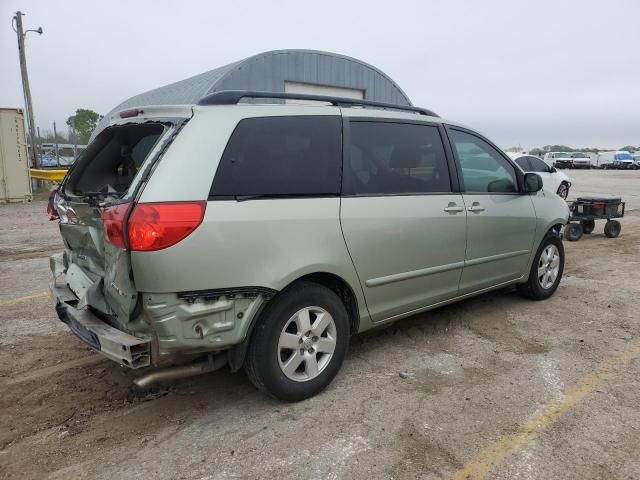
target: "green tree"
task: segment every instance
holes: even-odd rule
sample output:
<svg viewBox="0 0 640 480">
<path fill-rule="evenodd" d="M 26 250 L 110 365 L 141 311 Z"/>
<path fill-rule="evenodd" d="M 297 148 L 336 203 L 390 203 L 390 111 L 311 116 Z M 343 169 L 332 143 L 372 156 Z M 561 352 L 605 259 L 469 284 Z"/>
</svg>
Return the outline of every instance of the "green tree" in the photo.
<svg viewBox="0 0 640 480">
<path fill-rule="evenodd" d="M 636 147 L 628 145 L 629 146 L 625 146 L 619 149 L 620 150 L 632 152 L 634 152 L 638 149 Z"/>
<path fill-rule="evenodd" d="M 538 156 L 543 156 L 545 152 L 543 149 L 539 148 L 534 148 L 527 152 L 531 155 Z"/>
<path fill-rule="evenodd" d="M 546 151 L 565 152 L 571 152 L 575 150 L 571 147 L 564 145 L 546 145 L 542 148 Z"/>
<path fill-rule="evenodd" d="M 78 144 L 86 144 L 97 124 L 103 117 L 92 110 L 88 109 L 77 109 L 75 115 L 69 117 L 66 122 L 68 126 L 72 128 L 76 132 Z"/>
</svg>

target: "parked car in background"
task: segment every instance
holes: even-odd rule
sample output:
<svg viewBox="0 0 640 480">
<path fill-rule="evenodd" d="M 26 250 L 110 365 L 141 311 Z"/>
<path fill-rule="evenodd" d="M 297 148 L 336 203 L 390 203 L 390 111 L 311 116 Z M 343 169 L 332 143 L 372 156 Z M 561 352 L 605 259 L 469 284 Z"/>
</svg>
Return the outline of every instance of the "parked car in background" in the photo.
<svg viewBox="0 0 640 480">
<path fill-rule="evenodd" d="M 587 153 L 581 152 L 573 152 L 571 154 L 572 164 L 570 168 L 583 169 L 592 169 L 592 164 L 591 157 Z"/>
<path fill-rule="evenodd" d="M 640 151 L 637 151 L 632 154 L 634 160 L 634 164 L 635 168 L 640 168 Z"/>
<path fill-rule="evenodd" d="M 551 166 L 558 168 L 572 168 L 573 164 L 573 159 L 570 152 L 547 152 L 544 157 L 544 162 Z"/>
<path fill-rule="evenodd" d="M 559 231 L 568 220 L 568 206 L 557 196 L 543 191 L 542 173 L 524 173 L 509 157 L 481 134 L 442 119 L 429 110 L 394 105 L 392 109 L 360 100 L 313 96 L 316 105 L 259 103 L 239 104 L 244 99 L 312 100 L 308 95 L 255 92 L 218 92 L 204 98 L 196 105 L 138 108 L 115 114 L 62 182 L 54 199 L 66 250 L 50 258 L 57 315 L 83 342 L 127 368 L 169 367 L 137 377 L 137 384 L 215 370 L 228 363 L 232 372 L 244 367 L 255 387 L 283 400 L 300 400 L 317 394 L 331 382 L 344 360 L 351 335 L 487 291 L 514 284 L 527 297 L 541 301 L 552 296 L 563 274 L 564 252 Z"/>
<path fill-rule="evenodd" d="M 558 171 L 555 167 L 550 166 L 538 157 L 524 153 L 507 153 L 524 172 L 534 172 L 540 175 L 543 180 L 543 184 L 545 189 L 552 191 L 558 194 L 561 198 L 566 199 L 568 196 L 569 190 L 571 186 L 571 182 L 568 176 L 562 172 Z"/>
<path fill-rule="evenodd" d="M 67 167 L 71 166 L 86 147 L 86 145 L 63 144 L 47 143 L 42 143 L 40 146 L 40 153 L 41 165 L 45 168 L 50 168 Z M 56 153 L 56 147 L 57 149 L 57 156 Z"/>
<path fill-rule="evenodd" d="M 596 165 L 598 168 L 609 169 L 628 169 L 637 168 L 632 155 L 627 151 L 608 151 L 604 152 L 599 152 L 596 161 Z"/>
</svg>

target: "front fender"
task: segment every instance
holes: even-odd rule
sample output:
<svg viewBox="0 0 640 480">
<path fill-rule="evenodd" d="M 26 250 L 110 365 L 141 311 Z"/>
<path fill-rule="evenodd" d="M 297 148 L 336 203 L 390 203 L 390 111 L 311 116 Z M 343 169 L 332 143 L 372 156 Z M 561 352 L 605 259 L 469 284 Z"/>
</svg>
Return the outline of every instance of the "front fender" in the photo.
<svg viewBox="0 0 640 480">
<path fill-rule="evenodd" d="M 536 231 L 532 251 L 528 264 L 524 281 L 528 280 L 528 276 L 534 259 L 541 242 L 550 231 L 556 231 L 560 234 L 560 227 L 568 223 L 569 213 L 569 208 L 566 202 L 556 194 L 548 191 L 544 191 L 532 198 L 536 214 Z"/>
</svg>

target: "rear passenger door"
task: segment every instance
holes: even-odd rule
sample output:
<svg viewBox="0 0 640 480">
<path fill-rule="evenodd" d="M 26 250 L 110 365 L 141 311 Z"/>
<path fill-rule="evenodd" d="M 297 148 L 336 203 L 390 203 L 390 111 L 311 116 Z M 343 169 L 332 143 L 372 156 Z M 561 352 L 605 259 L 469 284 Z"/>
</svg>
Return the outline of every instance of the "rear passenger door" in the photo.
<svg viewBox="0 0 640 480">
<path fill-rule="evenodd" d="M 464 202 L 467 209 L 467 244 L 465 264 L 460 283 L 460 295 L 484 289 L 517 279 L 525 273 L 532 247 L 536 224 L 536 216 L 530 196 L 519 192 L 516 169 L 498 149 L 479 136 L 471 132 L 456 128 L 447 128 L 452 147 L 460 168 Z"/>
<path fill-rule="evenodd" d="M 366 301 L 373 321 L 381 321 L 455 297 L 463 265 L 466 242 L 466 214 L 461 194 L 457 190 L 457 179 L 451 172 L 443 141 L 444 129 L 433 124 L 364 119 L 345 120 L 345 137 L 341 210 L 341 223 L 347 246 L 362 284 Z"/>
</svg>

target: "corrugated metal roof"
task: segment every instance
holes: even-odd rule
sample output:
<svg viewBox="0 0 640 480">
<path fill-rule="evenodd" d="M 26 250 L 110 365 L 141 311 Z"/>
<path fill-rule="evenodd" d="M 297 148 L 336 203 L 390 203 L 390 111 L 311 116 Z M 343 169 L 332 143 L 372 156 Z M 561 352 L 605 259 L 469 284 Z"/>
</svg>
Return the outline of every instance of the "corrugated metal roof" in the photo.
<svg viewBox="0 0 640 480">
<path fill-rule="evenodd" d="M 224 90 L 251 90 L 277 92 L 284 92 L 284 81 L 290 81 L 338 87 L 361 89 L 365 91 L 365 99 L 375 101 L 404 105 L 412 105 L 408 97 L 392 79 L 377 68 L 357 59 L 333 53 L 310 50 L 276 50 L 262 53 L 156 89 L 134 96 L 121 103 L 105 116 L 93 133 L 92 138 L 96 136 L 108 123 L 113 114 L 124 109 L 150 105 L 164 105 L 195 104 L 208 94 Z"/>
</svg>

